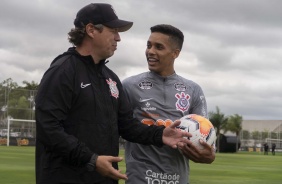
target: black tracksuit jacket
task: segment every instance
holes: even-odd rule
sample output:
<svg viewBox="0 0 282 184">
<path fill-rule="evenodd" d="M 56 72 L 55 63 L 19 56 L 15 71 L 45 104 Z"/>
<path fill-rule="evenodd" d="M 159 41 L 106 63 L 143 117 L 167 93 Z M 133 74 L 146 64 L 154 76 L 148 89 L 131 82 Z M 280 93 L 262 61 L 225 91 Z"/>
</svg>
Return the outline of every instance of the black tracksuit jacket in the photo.
<svg viewBox="0 0 282 184">
<path fill-rule="evenodd" d="M 83 183 L 118 183 L 102 176 L 96 172 L 88 172 L 85 166 L 89 161 L 93 153 L 100 155 L 105 155 L 118 156 L 119 150 L 119 135 L 128 141 L 146 144 L 153 144 L 158 146 L 162 146 L 162 132 L 165 127 L 150 126 L 150 127 L 138 122 L 133 116 L 131 106 L 123 91 L 121 83 L 118 77 L 105 64 L 105 60 L 96 65 L 91 56 L 82 56 L 74 50 L 76 48 L 69 48 L 67 52 L 55 58 L 50 67 L 45 73 L 41 81 L 36 98 L 36 184 Z M 113 167 L 118 168 L 117 164 L 114 162 Z"/>
</svg>

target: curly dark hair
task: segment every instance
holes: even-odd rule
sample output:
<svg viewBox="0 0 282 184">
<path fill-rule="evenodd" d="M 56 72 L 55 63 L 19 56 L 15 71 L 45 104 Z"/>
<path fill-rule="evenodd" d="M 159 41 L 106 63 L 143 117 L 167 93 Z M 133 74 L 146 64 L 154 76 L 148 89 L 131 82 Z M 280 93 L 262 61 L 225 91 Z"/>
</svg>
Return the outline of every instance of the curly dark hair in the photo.
<svg viewBox="0 0 282 184">
<path fill-rule="evenodd" d="M 75 46 L 79 46 L 81 45 L 83 40 L 86 35 L 86 31 L 85 28 L 86 26 L 81 27 L 83 28 L 76 27 L 71 29 L 69 33 L 68 34 L 68 38 L 69 42 Z M 102 31 L 103 27 L 103 25 L 102 24 L 98 24 L 93 26 L 100 31 Z"/>
</svg>

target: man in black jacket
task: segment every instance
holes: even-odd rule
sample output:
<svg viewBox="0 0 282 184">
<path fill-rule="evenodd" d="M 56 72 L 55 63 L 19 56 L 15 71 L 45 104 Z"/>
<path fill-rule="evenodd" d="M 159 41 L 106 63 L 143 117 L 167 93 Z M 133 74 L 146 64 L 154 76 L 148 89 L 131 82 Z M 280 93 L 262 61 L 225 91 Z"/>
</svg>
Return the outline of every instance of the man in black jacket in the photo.
<svg viewBox="0 0 282 184">
<path fill-rule="evenodd" d="M 112 56 L 120 39 L 119 33 L 129 30 L 134 23 L 128 21 L 120 20 L 115 13 L 112 6 L 108 4 L 88 4 L 78 12 L 74 23 L 75 27 L 69 33 L 69 40 L 75 47 L 69 48 L 66 52 L 54 59 L 51 65 L 42 78 L 36 99 L 36 127 L 37 131 L 36 150 L 36 184 L 57 184 L 61 183 L 90 184 L 96 183 L 105 184 L 118 183 L 118 179 L 127 179 L 127 176 L 119 171 L 117 163 L 123 159 L 118 157 L 119 149 L 119 135 L 129 141 L 143 144 L 161 146 L 165 144 L 175 148 L 177 144 L 192 144 L 188 139 L 182 138 L 191 134 L 178 131 L 175 127 L 180 124 L 178 122 L 168 127 L 149 126 L 139 123 L 133 116 L 132 110 L 128 101 L 124 94 L 120 80 L 106 65 L 106 59 Z"/>
</svg>

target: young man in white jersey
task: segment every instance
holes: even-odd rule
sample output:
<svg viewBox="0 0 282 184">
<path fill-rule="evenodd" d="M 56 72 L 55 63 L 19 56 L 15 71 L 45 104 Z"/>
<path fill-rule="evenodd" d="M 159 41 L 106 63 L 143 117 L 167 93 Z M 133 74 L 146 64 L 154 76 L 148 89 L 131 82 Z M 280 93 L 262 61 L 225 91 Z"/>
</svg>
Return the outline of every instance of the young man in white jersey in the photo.
<svg viewBox="0 0 282 184">
<path fill-rule="evenodd" d="M 147 59 L 149 71 L 144 73 L 127 78 L 123 82 L 124 89 L 133 107 L 135 117 L 145 124 L 150 125 L 168 126 L 185 115 L 190 114 L 198 114 L 207 117 L 207 107 L 204 94 L 200 86 L 194 82 L 177 75 L 174 69 L 174 61 L 179 55 L 183 45 L 184 37 L 182 32 L 178 29 L 170 25 L 164 25 L 162 24 L 151 27 L 151 34 L 147 42 L 147 46 L 145 54 Z M 126 155 L 126 173 L 128 177 L 127 184 L 153 184 L 157 183 L 174 184 L 185 184 L 189 183 L 189 159 L 198 163 L 212 163 L 215 158 L 214 148 L 203 142 L 204 149 L 200 150 L 193 146 L 179 146 L 180 151 L 167 146 L 159 147 L 148 145 L 143 145 L 131 142 L 127 142 L 125 147 Z"/>
</svg>

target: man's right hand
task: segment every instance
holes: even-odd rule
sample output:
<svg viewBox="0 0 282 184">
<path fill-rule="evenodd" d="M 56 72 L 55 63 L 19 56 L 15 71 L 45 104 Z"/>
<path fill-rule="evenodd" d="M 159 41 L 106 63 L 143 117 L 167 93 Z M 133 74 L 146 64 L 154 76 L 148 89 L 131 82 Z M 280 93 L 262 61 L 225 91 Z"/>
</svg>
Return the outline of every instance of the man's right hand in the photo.
<svg viewBox="0 0 282 184">
<path fill-rule="evenodd" d="M 128 179 L 126 174 L 122 174 L 121 171 L 122 170 L 116 170 L 112 165 L 113 162 L 119 162 L 123 160 L 123 158 L 122 157 L 104 156 L 98 156 L 96 163 L 96 171 L 102 175 L 103 176 L 111 178 L 115 180 L 123 179 L 126 180 Z"/>
<path fill-rule="evenodd" d="M 201 140 L 199 140 L 201 145 L 203 146 L 203 150 L 198 148 L 194 145 L 193 144 L 189 145 L 178 144 L 178 148 L 181 150 L 183 155 L 187 158 L 195 162 L 196 163 L 204 163 L 211 164 L 215 159 L 215 151 L 213 147 L 213 146 L 208 145 L 207 143 Z"/>
</svg>

